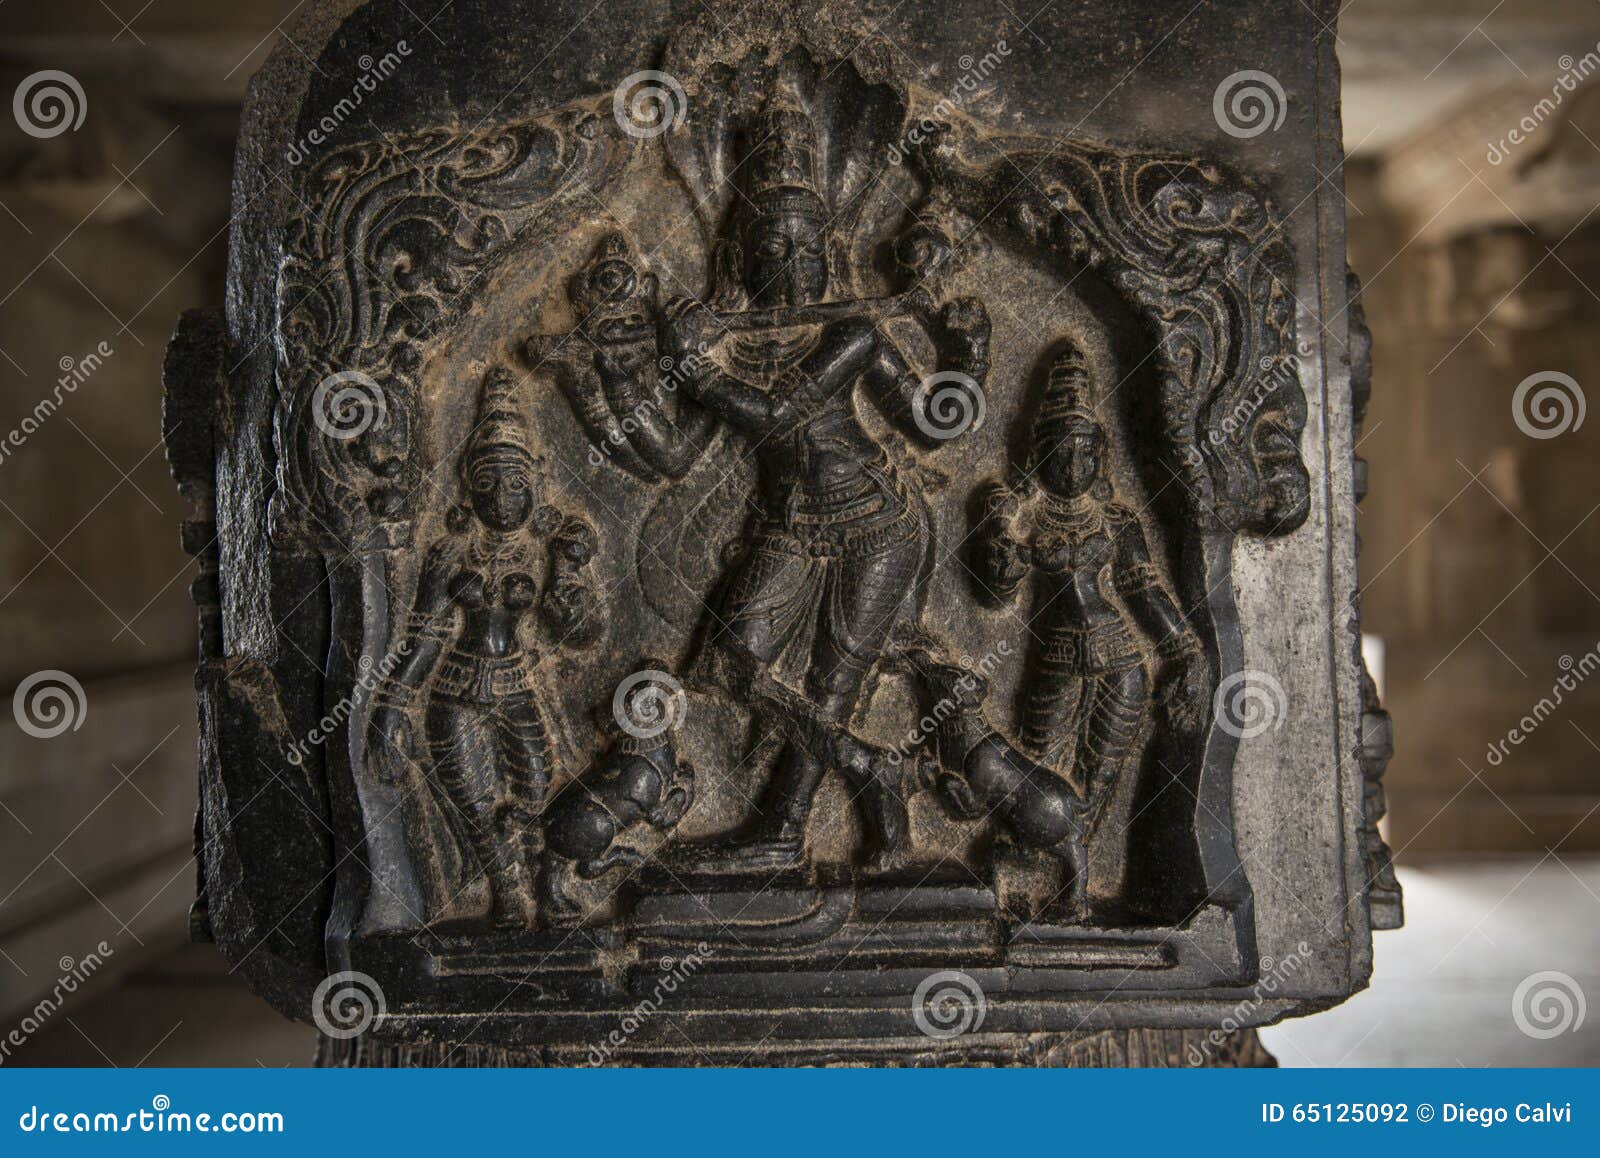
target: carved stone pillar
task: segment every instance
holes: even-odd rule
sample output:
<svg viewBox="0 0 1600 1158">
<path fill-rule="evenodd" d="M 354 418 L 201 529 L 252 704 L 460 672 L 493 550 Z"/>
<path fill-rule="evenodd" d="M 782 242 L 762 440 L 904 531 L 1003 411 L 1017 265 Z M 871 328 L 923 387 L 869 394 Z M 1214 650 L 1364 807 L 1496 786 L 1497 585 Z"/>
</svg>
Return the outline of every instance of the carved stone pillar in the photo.
<svg viewBox="0 0 1600 1158">
<path fill-rule="evenodd" d="M 1253 1027 L 1338 1002 L 1370 972 L 1368 876 L 1392 885 L 1376 827 L 1381 710 L 1364 690 L 1357 649 L 1352 402 L 1332 0 L 1195 11 L 1167 2 L 1050 5 L 1025 27 L 990 3 L 904 4 L 877 23 L 847 5 L 604 3 L 585 17 L 542 2 L 449 7 L 423 29 L 404 3 L 376 0 L 312 16 L 255 81 L 241 136 L 229 310 L 181 326 L 170 381 L 175 462 L 215 523 L 216 621 L 201 668 L 202 927 L 278 1009 L 320 1025 L 325 1064 L 1262 1064 Z"/>
</svg>

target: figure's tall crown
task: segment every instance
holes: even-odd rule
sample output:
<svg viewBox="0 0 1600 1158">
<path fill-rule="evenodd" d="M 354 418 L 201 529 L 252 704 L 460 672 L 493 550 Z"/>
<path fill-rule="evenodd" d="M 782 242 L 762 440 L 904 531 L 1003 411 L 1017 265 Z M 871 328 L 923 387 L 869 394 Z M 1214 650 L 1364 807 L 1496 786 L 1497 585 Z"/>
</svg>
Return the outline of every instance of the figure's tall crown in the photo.
<svg viewBox="0 0 1600 1158">
<path fill-rule="evenodd" d="M 526 424 L 516 404 L 518 377 L 503 365 L 490 368 L 483 381 L 478 406 L 476 425 L 461 458 L 463 475 L 469 475 L 474 467 L 492 461 L 521 461 L 531 466 L 537 463 Z"/>
<path fill-rule="evenodd" d="M 818 177 L 818 144 L 816 127 L 811 117 L 791 92 L 781 89 L 769 97 L 747 132 L 747 155 L 744 162 L 746 191 L 751 199 L 766 208 L 791 197 L 797 203 L 823 202 Z"/>
<path fill-rule="evenodd" d="M 1036 439 L 1041 439 L 1049 433 L 1084 424 L 1100 425 L 1094 384 L 1085 355 L 1074 345 L 1070 345 L 1053 360 L 1034 426 Z"/>
</svg>

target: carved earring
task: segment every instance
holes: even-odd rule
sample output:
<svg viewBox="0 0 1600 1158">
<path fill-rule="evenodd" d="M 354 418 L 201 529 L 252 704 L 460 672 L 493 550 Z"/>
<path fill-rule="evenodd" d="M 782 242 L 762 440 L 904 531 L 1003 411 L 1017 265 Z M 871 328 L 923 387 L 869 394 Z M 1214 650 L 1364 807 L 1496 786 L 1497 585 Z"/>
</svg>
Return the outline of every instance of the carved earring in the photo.
<svg viewBox="0 0 1600 1158">
<path fill-rule="evenodd" d="M 715 307 L 719 309 L 728 310 L 744 309 L 748 303 L 748 295 L 744 285 L 744 257 L 742 245 L 732 240 L 723 240 L 717 244 L 714 260 L 716 275 Z"/>
</svg>

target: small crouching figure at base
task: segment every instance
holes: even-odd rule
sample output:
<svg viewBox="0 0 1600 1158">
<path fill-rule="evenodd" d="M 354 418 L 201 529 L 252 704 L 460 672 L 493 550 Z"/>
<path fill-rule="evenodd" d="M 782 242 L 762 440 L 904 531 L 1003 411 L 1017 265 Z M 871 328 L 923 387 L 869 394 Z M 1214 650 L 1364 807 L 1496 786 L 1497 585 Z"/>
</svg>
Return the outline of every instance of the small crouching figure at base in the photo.
<svg viewBox="0 0 1600 1158">
<path fill-rule="evenodd" d="M 566 894 L 567 873 L 573 869 L 582 880 L 592 880 L 615 868 L 638 869 L 646 859 L 639 851 L 617 841 L 626 830 L 643 821 L 664 834 L 674 829 L 687 813 L 695 798 L 695 772 L 691 765 L 676 758 L 677 719 L 672 716 L 649 728 L 639 728 L 634 715 L 620 712 L 609 749 L 588 772 L 565 785 L 545 811 L 541 909 L 548 922 L 571 922 L 582 916 L 579 906 Z M 645 667 L 659 667 L 659 661 L 645 660 Z"/>
<path fill-rule="evenodd" d="M 976 671 L 946 661 L 941 650 L 921 640 L 910 640 L 898 650 L 899 665 L 921 695 L 928 717 L 939 721 L 933 740 L 932 759 L 924 761 L 921 778 L 948 812 L 960 820 L 992 819 L 1001 832 L 1023 848 L 1042 852 L 1060 863 L 1065 874 L 1060 892 L 1040 916 L 1047 923 L 1082 924 L 1088 920 L 1086 835 L 1089 828 L 1089 806 L 1062 775 L 1022 754 L 987 723 L 982 710 L 989 693 L 989 682 Z"/>
</svg>

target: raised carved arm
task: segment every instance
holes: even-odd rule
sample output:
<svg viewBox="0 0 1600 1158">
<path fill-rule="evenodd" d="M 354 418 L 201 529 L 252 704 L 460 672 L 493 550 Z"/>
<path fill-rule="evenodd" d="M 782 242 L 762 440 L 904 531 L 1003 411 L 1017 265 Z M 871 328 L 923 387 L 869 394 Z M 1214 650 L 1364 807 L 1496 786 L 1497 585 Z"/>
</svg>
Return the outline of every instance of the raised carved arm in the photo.
<svg viewBox="0 0 1600 1158">
<path fill-rule="evenodd" d="M 704 354 L 720 334 L 720 324 L 704 304 L 693 298 L 680 298 L 671 303 L 663 313 L 661 324 L 661 350 L 681 367 L 687 367 L 684 378 L 685 391 L 712 414 L 743 432 L 764 432 L 782 422 L 786 415 L 784 399 L 728 375 Z"/>
<path fill-rule="evenodd" d="M 550 573 L 541 602 L 541 613 L 547 627 L 561 644 L 577 647 L 587 646 L 598 640 L 602 627 L 596 594 L 588 582 L 587 568 L 597 549 L 597 535 L 588 521 L 575 517 L 566 517 L 550 540 Z"/>
<path fill-rule="evenodd" d="M 919 445 L 931 449 L 973 427 L 984 406 L 982 398 L 959 395 L 981 392 L 989 371 L 990 323 L 985 305 L 976 298 L 961 298 L 934 312 L 930 304 L 919 316 L 937 352 L 937 370 L 926 378 L 918 376 L 890 337 L 879 329 L 876 354 L 867 374 L 867 384 L 897 427 Z"/>
<path fill-rule="evenodd" d="M 1002 482 L 989 482 L 980 487 L 977 496 L 979 518 L 972 537 L 973 568 L 977 578 L 976 587 L 981 598 L 992 604 L 1003 605 L 1014 597 L 1028 571 L 1028 547 L 1016 534 L 1021 505 L 1018 496 Z"/>
<path fill-rule="evenodd" d="M 1156 643 L 1156 652 L 1163 665 L 1158 685 L 1159 699 L 1171 725 L 1186 731 L 1198 730 L 1204 723 L 1210 696 L 1209 673 L 1202 647 L 1151 558 L 1141 524 L 1132 512 L 1122 511 L 1125 521 L 1118 532 L 1114 574 L 1119 593 L 1142 627 Z"/>
</svg>

